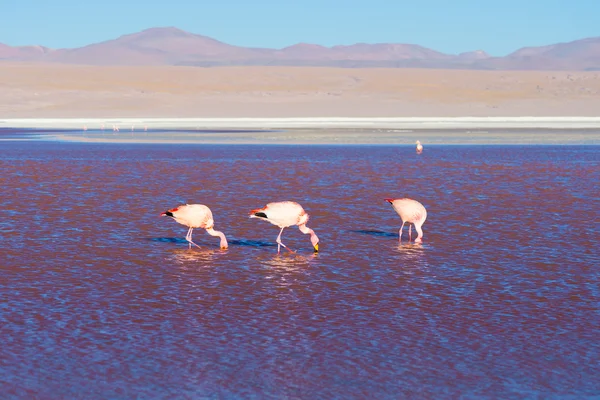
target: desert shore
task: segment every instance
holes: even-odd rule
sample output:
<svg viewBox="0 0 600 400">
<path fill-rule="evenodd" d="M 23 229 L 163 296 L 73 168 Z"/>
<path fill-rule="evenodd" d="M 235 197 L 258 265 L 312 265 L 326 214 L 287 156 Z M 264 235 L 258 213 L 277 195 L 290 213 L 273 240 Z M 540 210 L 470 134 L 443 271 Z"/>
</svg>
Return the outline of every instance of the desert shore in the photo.
<svg viewBox="0 0 600 400">
<path fill-rule="evenodd" d="M 417 139 L 429 144 L 600 144 L 600 117 L 560 117 L 450 118 L 211 118 L 181 119 L 149 118 L 127 119 L 0 119 L 0 128 L 19 131 L 23 130 L 29 138 L 84 142 L 125 143 L 193 143 L 218 144 L 414 144 Z"/>
<path fill-rule="evenodd" d="M 0 62 L 0 118 L 143 118 L 147 117 L 176 118 L 355 118 L 406 117 L 415 118 L 434 117 L 548 117 L 555 116 L 600 117 L 600 72 L 443 70 L 437 69 L 288 67 L 127 67 L 48 64 L 23 64 Z"/>
<path fill-rule="evenodd" d="M 85 131 L 85 135 L 71 134 L 61 136 L 62 140 L 203 143 L 414 143 L 416 139 L 432 143 L 600 143 L 600 72 L 494 71 L 371 68 L 363 69 L 306 67 L 102 67 L 77 65 L 0 63 L 0 128 L 44 128 Z M 256 130 L 260 132 L 197 132 L 142 135 L 143 130 Z M 112 134 L 112 125 L 120 127 L 120 133 Z M 275 134 L 269 130 L 284 130 Z"/>
<path fill-rule="evenodd" d="M 118 118 L 0 118 L 0 127 L 68 129 L 102 129 L 111 130 L 114 125 L 121 130 L 168 129 L 375 129 L 398 130 L 409 129 L 416 130 L 439 129 L 600 129 L 600 117 L 554 117 L 427 117 L 423 118 L 413 117 L 362 117 L 309 117 L 285 118 Z"/>
</svg>

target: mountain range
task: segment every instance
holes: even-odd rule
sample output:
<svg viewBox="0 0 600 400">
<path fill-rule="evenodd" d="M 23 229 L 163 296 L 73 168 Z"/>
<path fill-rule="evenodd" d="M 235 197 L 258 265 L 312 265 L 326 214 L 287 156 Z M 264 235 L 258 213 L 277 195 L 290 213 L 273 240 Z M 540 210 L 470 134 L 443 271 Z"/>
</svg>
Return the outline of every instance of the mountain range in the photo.
<svg viewBox="0 0 600 400">
<path fill-rule="evenodd" d="M 322 66 L 355 68 L 363 67 L 424 68 L 512 70 L 600 70 L 600 37 L 590 38 L 538 47 L 524 47 L 504 57 L 493 57 L 481 50 L 456 54 L 447 54 L 414 44 L 384 43 L 373 44 L 361 43 L 328 47 L 315 44 L 301 43 L 279 49 L 246 47 L 231 45 L 206 36 L 190 33 L 174 27 L 158 27 L 131 34 L 124 35 L 119 38 L 76 48 L 54 49 L 42 46 L 10 46 L 0 43 L 0 61 L 37 62 L 95 65 L 164 65 L 208 67 L 215 66 L 253 65 L 258 66 Z"/>
</svg>

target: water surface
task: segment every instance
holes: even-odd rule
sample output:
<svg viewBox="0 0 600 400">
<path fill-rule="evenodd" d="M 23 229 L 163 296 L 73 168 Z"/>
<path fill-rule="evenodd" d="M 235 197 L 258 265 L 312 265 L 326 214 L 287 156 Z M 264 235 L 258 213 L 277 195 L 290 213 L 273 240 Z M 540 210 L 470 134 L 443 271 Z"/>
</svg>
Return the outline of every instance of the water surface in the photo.
<svg viewBox="0 0 600 400">
<path fill-rule="evenodd" d="M 428 146 L 420 157 L 411 146 L 320 146 L 87 144 L 33 141 L 1 143 L 0 296 L 0 392 L 10 398 L 341 398 L 580 398 L 600 394 L 599 219 L 600 146 Z M 298 200 L 310 215 L 309 225 L 321 237 L 320 254 L 312 255 L 309 237 L 295 228 L 284 229 L 283 241 L 298 253 L 277 255 L 277 227 L 247 216 L 250 210 L 278 200 Z M 221 251 L 218 240 L 197 229 L 193 238 L 203 249 L 188 249 L 184 238 L 187 228 L 158 214 L 184 202 L 206 204 L 213 210 L 217 228 L 226 234 L 231 248 Z M 412 197 L 428 207 L 423 245 L 398 241 L 399 220 L 385 197 Z"/>
</svg>

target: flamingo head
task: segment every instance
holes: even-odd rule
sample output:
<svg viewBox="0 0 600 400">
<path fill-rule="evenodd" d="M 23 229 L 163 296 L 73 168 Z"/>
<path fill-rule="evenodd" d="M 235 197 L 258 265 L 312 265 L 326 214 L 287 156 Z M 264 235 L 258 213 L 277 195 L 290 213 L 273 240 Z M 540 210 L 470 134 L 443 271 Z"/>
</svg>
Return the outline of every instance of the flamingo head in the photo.
<svg viewBox="0 0 600 400">
<path fill-rule="evenodd" d="M 417 145 L 421 144 L 419 140 L 417 140 L 416 143 Z"/>
<path fill-rule="evenodd" d="M 385 198 L 384 200 L 390 203 L 391 204 L 393 203 L 394 199 L 390 198 Z"/>
<path fill-rule="evenodd" d="M 319 240 L 316 234 L 312 234 L 314 235 L 311 235 L 311 242 L 313 246 L 314 250 L 314 253 L 318 253 L 319 251 L 319 244 L 318 246 Z"/>
<path fill-rule="evenodd" d="M 259 208 L 261 209 L 255 209 L 250 211 L 249 216 L 249 218 L 261 218 L 266 219 L 268 218 L 266 214 L 264 212 L 264 208 Z"/>
<path fill-rule="evenodd" d="M 174 217 L 173 212 L 177 211 L 178 209 L 179 208 L 175 208 L 161 213 L 160 216 L 165 216 Z"/>
</svg>

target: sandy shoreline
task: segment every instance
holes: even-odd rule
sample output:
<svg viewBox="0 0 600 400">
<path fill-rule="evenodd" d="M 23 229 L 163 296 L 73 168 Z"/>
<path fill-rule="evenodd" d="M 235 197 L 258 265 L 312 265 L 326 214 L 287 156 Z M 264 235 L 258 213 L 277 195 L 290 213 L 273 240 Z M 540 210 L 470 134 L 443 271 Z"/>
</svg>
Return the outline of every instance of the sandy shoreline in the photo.
<svg viewBox="0 0 600 400">
<path fill-rule="evenodd" d="M 0 120 L 0 128 L 55 130 L 59 132 L 30 132 L 31 138 L 81 142 L 124 143 L 278 144 L 378 144 L 414 144 L 417 139 L 427 144 L 588 144 L 595 145 L 600 144 L 600 117 L 490 118 L 464 118 L 201 118 L 179 119 L 157 118 L 123 119 L 10 119 Z M 118 132 L 113 132 L 113 125 L 120 127 Z"/>
<path fill-rule="evenodd" d="M 600 145 L 600 131 L 587 132 L 583 131 L 549 133 L 537 131 L 529 132 L 518 131 L 508 132 L 460 132 L 443 130 L 422 132 L 418 131 L 407 132 L 371 131 L 360 131 L 348 130 L 343 132 L 332 130 L 288 130 L 281 132 L 228 134 L 176 135 L 160 135 L 137 133 L 132 135 L 121 133 L 116 135 L 108 134 L 58 135 L 52 137 L 56 140 L 76 142 L 99 143 L 162 144 L 221 144 L 240 145 L 244 144 L 269 145 L 415 145 L 415 139 L 420 140 L 425 146 L 434 145 L 590 145 Z"/>
<path fill-rule="evenodd" d="M 0 118 L 144 118 L 150 116 L 169 118 L 220 118 L 243 117 L 279 118 L 290 117 L 365 117 L 486 117 L 600 116 L 600 71 L 487 71 L 381 68 L 261 67 L 123 67 L 12 63 L 0 63 Z"/>
<path fill-rule="evenodd" d="M 283 129 L 287 128 L 318 129 L 360 129 L 489 129 L 600 129 L 600 116 L 598 117 L 385 117 L 363 118 L 335 117 L 281 118 L 24 118 L 0 119 L 0 127 L 70 129 L 100 129 L 111 130 L 114 124 L 121 130 L 142 130 L 146 127 L 150 129 Z"/>
<path fill-rule="evenodd" d="M 433 143 L 597 143 L 600 122 L 600 73 L 595 71 L 477 71 L 379 68 L 261 67 L 104 67 L 0 62 L 0 128 L 24 128 L 86 131 L 86 135 L 67 133 L 62 140 L 203 143 L 327 143 L 358 144 L 413 143 L 417 140 Z M 137 135 L 145 129 L 151 130 L 284 130 L 276 134 L 235 132 L 195 135 Z M 119 126 L 120 134 L 112 135 L 112 125 Z M 102 125 L 111 135 L 102 134 Z M 133 127 L 135 135 L 126 134 Z"/>
</svg>

